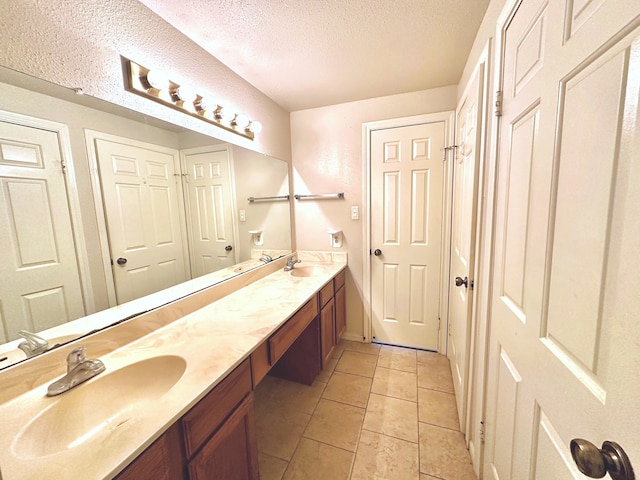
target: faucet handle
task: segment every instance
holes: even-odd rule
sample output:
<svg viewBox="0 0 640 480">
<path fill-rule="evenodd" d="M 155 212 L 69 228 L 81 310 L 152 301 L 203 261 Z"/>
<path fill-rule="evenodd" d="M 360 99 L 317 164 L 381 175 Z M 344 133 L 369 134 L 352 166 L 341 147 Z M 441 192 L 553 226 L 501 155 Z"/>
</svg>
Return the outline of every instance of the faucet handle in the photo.
<svg viewBox="0 0 640 480">
<path fill-rule="evenodd" d="M 49 346 L 47 341 L 41 337 L 34 333 L 25 330 L 21 330 L 17 333 L 25 340 L 17 346 L 26 353 L 28 357 L 41 353 L 45 352 Z"/>
<path fill-rule="evenodd" d="M 69 373 L 75 367 L 86 360 L 86 356 L 85 352 L 86 348 L 85 346 L 79 346 L 70 352 L 67 357 L 67 369 Z"/>
</svg>

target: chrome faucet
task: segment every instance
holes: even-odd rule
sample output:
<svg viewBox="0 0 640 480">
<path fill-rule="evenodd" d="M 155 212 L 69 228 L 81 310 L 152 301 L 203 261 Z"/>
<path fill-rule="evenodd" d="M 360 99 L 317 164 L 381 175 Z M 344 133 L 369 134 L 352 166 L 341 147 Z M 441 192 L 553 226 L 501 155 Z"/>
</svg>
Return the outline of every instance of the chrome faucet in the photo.
<svg viewBox="0 0 640 480">
<path fill-rule="evenodd" d="M 47 396 L 53 396 L 58 395 L 67 391 L 97 375 L 105 370 L 105 366 L 102 361 L 95 359 L 85 359 L 85 351 L 86 347 L 80 346 L 70 352 L 67 358 L 67 374 L 58 380 L 49 385 L 47 392 Z"/>
<path fill-rule="evenodd" d="M 269 255 L 263 252 L 262 256 L 258 259 L 261 261 L 265 263 L 266 264 L 274 260 L 273 259 L 270 255 Z"/>
<path fill-rule="evenodd" d="M 284 267 L 284 271 L 289 271 L 293 270 L 296 263 L 300 263 L 303 262 L 299 259 L 294 259 L 293 257 L 290 257 L 287 259 L 286 266 Z"/>
<path fill-rule="evenodd" d="M 25 339 L 25 340 L 18 344 L 18 348 L 24 352 L 27 356 L 27 358 L 43 353 L 47 350 L 49 346 L 47 341 L 41 337 L 35 334 L 25 330 L 19 330 L 19 335 Z"/>
</svg>

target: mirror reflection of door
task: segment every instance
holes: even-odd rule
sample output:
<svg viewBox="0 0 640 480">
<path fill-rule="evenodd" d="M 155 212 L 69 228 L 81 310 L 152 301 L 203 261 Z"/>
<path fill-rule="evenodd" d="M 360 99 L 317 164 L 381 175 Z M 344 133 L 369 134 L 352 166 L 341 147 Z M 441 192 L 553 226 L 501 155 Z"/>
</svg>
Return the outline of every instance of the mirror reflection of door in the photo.
<svg viewBox="0 0 640 480">
<path fill-rule="evenodd" d="M 78 274 L 78 266 L 59 140 L 55 132 L 0 121 L 0 246 L 0 276 L 2 284 L 0 291 L 0 342 L 18 339 L 18 330 L 40 331 L 84 315 L 82 291 Z"/>
<path fill-rule="evenodd" d="M 180 217 L 179 198 L 179 178 L 178 151 L 121 139 L 117 140 L 95 139 L 102 190 L 117 303 L 120 304 L 183 282 L 190 278 L 185 259 L 185 247 L 182 234 L 184 230 Z"/>
<path fill-rule="evenodd" d="M 235 247 L 233 219 L 233 197 L 230 166 L 230 153 L 227 146 L 194 148 L 181 151 L 184 161 L 184 187 L 187 204 L 187 221 L 189 229 L 191 270 L 194 277 L 213 272 L 231 266 L 237 262 L 237 251 Z"/>
</svg>

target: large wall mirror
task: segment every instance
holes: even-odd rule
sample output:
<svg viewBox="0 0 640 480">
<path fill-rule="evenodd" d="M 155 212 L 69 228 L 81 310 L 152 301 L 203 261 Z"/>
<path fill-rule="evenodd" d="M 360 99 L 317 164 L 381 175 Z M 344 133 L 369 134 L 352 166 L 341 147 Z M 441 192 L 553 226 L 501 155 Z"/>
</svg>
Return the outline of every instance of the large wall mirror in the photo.
<svg viewBox="0 0 640 480">
<path fill-rule="evenodd" d="M 71 90 L 0 67 L 0 228 L 0 273 L 2 281 L 0 296 L 0 369 L 29 357 L 22 330 L 35 333 L 47 340 L 49 348 L 260 266 L 292 250 L 288 163 L 206 136 L 93 98 L 78 95 Z M 82 318 L 86 325 L 69 321 Z"/>
</svg>

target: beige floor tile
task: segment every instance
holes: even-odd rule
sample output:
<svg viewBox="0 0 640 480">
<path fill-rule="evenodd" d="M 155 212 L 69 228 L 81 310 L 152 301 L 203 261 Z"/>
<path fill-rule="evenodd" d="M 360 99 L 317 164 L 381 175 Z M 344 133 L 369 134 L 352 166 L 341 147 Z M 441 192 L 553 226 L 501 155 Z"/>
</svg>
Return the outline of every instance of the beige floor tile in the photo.
<svg viewBox="0 0 640 480">
<path fill-rule="evenodd" d="M 416 350 L 417 358 L 417 363 L 425 363 L 437 365 L 443 365 L 449 366 L 449 362 L 448 358 L 444 355 L 440 354 L 436 352 L 432 352 L 421 350 Z"/>
<path fill-rule="evenodd" d="M 418 403 L 419 421 L 421 422 L 448 428 L 458 431 L 459 427 L 456 400 L 453 394 L 427 389 L 418 389 Z"/>
<path fill-rule="evenodd" d="M 348 480 L 353 459 L 354 454 L 344 450 L 312 440 L 303 438 L 300 443 L 285 473 L 284 479 L 287 480 Z"/>
<path fill-rule="evenodd" d="M 417 373 L 407 372 L 385 368 L 377 367 L 374 375 L 371 393 L 376 393 L 411 401 L 417 401 Z"/>
<path fill-rule="evenodd" d="M 418 415 L 416 403 L 391 397 L 383 396 L 371 393 L 369 400 L 364 420 L 363 429 L 418 443 Z"/>
<path fill-rule="evenodd" d="M 304 437 L 312 439 L 337 447 L 353 452 L 355 452 L 365 412 L 363 408 L 336 402 L 329 400 L 321 399 L 304 433 Z"/>
<path fill-rule="evenodd" d="M 371 387 L 372 379 L 365 377 L 343 373 L 336 371 L 332 375 L 321 397 L 328 399 L 352 405 L 363 408 L 366 406 Z"/>
<path fill-rule="evenodd" d="M 351 478 L 353 480 L 364 480 L 379 479 L 400 480 L 419 479 L 419 473 L 418 444 L 402 440 L 377 433 L 363 430 L 360 439 Z"/>
<path fill-rule="evenodd" d="M 454 393 L 452 378 L 448 361 L 445 363 L 441 362 L 435 363 L 418 363 L 417 371 L 418 377 L 418 387 L 431 389 L 449 393 Z"/>
<path fill-rule="evenodd" d="M 259 466 L 260 480 L 281 480 L 284 473 L 288 465 L 288 462 L 259 452 Z"/>
<path fill-rule="evenodd" d="M 377 356 L 345 350 L 341 356 L 336 366 L 335 370 L 340 372 L 369 377 L 373 377 L 376 368 Z"/>
<path fill-rule="evenodd" d="M 340 341 L 341 345 L 343 345 L 344 350 L 346 350 L 375 355 L 378 355 L 380 350 L 380 345 L 371 343 L 366 343 L 350 341 Z"/>
<path fill-rule="evenodd" d="M 263 412 L 257 412 L 256 417 L 256 425 L 258 444 L 258 450 L 265 454 L 285 460 L 290 460 L 307 425 L 311 417 L 310 415 L 291 411 L 277 411 L 266 414 Z"/>
<path fill-rule="evenodd" d="M 476 480 L 468 451 L 466 447 L 463 434 L 446 428 L 420 423 L 420 471 L 425 474 L 432 475 L 445 480 Z"/>
<path fill-rule="evenodd" d="M 416 351 L 413 349 L 382 345 L 380 351 L 378 358 L 378 366 L 380 367 L 416 373 Z"/>
</svg>

